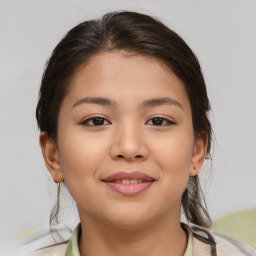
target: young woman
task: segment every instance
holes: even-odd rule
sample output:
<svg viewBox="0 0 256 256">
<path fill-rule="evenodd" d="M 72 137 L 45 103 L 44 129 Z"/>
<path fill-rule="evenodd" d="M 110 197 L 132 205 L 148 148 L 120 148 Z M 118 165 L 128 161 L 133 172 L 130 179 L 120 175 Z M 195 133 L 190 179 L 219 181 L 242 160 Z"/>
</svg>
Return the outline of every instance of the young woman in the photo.
<svg viewBox="0 0 256 256">
<path fill-rule="evenodd" d="M 256 255 L 255 251 L 252 247 L 232 238 L 210 230 L 211 219 L 202 201 L 198 174 L 205 158 L 210 157 L 211 137 L 211 127 L 208 117 L 210 106 L 203 76 L 197 59 L 189 47 L 178 35 L 156 19 L 143 14 L 126 11 L 109 13 L 98 20 L 86 21 L 71 29 L 55 48 L 50 58 L 43 76 L 36 115 L 40 131 L 40 144 L 45 162 L 54 182 L 65 184 L 76 203 L 81 222 L 74 231 L 71 240 L 44 248 L 40 248 L 30 255 L 100 256 L 117 256 L 200 255 Z M 180 222 L 182 208 L 189 225 Z M 53 215 L 57 216 L 60 200 Z"/>
</svg>

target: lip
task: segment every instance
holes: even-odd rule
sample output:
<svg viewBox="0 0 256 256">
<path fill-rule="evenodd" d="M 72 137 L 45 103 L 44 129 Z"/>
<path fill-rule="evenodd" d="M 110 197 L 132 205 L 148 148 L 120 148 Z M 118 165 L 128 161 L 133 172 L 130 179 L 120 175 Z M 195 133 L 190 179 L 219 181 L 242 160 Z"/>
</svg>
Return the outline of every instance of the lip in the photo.
<svg viewBox="0 0 256 256">
<path fill-rule="evenodd" d="M 136 179 L 149 182 L 154 181 L 156 180 L 152 177 L 144 173 L 135 171 L 134 172 L 130 172 L 122 171 L 123 172 L 118 172 L 111 175 L 101 180 L 104 181 L 109 182 L 117 180 L 128 179 Z"/>
<path fill-rule="evenodd" d="M 144 173 L 138 172 L 119 172 L 105 178 L 102 180 L 108 187 L 117 192 L 123 195 L 130 196 L 136 195 L 144 191 L 150 187 L 153 183 L 155 180 L 154 178 Z M 124 184 L 115 182 L 115 181 L 120 180 L 127 179 L 131 180 L 134 179 L 141 180 L 143 181 L 139 183 L 129 184 Z"/>
</svg>

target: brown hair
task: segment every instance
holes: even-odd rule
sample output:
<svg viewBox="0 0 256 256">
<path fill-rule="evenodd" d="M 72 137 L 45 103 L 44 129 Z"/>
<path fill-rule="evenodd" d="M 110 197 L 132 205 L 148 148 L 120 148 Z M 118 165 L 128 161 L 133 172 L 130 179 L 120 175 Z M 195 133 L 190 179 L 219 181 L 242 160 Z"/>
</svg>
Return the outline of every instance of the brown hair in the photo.
<svg viewBox="0 0 256 256">
<path fill-rule="evenodd" d="M 145 55 L 152 56 L 161 60 L 175 73 L 184 84 L 190 102 L 192 113 L 193 127 L 195 136 L 199 136 L 208 135 L 208 144 L 206 157 L 210 157 L 210 153 L 212 134 L 211 125 L 208 118 L 208 113 L 210 109 L 204 78 L 202 74 L 200 65 L 195 55 L 182 38 L 157 19 L 147 15 L 128 11 L 122 11 L 120 12 L 113 12 L 105 14 L 101 19 L 82 22 L 70 30 L 59 43 L 54 50 L 49 60 L 43 75 L 40 91 L 39 99 L 36 111 L 36 117 L 40 130 L 47 132 L 48 136 L 57 142 L 57 137 L 58 115 L 61 103 L 68 91 L 70 82 L 76 68 L 86 62 L 93 56 L 103 51 L 123 50 L 140 55 Z M 198 176 L 194 176 L 189 179 L 188 185 L 182 196 L 182 205 L 187 221 L 203 227 L 211 227 L 211 220 L 207 210 L 203 195 L 201 190 Z M 56 212 L 52 212 L 50 223 L 53 223 Z"/>
</svg>

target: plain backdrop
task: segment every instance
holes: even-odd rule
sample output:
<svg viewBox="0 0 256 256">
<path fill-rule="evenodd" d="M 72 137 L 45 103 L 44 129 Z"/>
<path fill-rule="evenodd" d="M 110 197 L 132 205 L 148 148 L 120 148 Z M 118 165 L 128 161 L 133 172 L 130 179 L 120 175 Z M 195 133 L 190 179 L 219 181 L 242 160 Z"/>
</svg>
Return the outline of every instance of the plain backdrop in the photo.
<svg viewBox="0 0 256 256">
<path fill-rule="evenodd" d="M 174 1 L 170 0 L 138 0 L 134 1 L 120 0 L 97 1 L 81 0 L 0 0 L 0 130 L 0 255 L 5 256 L 12 246 L 16 235 L 27 230 L 47 226 L 51 207 L 56 197 L 56 188 L 49 175 L 42 158 L 38 140 L 39 132 L 36 124 L 35 115 L 39 86 L 45 63 L 55 46 L 68 30 L 80 22 L 89 19 L 99 17 L 107 11 L 118 10 L 129 10 L 138 11 L 158 17 L 166 24 L 184 38 L 184 39 L 196 54 L 201 64 L 205 78 L 212 107 L 211 118 L 215 136 L 212 166 L 206 165 L 201 176 L 210 214 L 214 219 L 236 210 L 247 208 L 256 207 L 256 58 L 256 1 L 234 0 L 223 0 L 219 1 L 201 0 Z"/>
</svg>

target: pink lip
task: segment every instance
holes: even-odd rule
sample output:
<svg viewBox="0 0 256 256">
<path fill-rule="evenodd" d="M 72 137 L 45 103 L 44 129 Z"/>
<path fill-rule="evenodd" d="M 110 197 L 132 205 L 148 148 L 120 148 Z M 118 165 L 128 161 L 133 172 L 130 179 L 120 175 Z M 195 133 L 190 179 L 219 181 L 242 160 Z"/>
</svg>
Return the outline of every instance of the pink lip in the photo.
<svg viewBox="0 0 256 256">
<path fill-rule="evenodd" d="M 106 182 L 104 183 L 112 189 L 120 193 L 121 194 L 125 195 L 130 196 L 138 194 L 143 191 L 145 190 L 153 184 L 153 180 L 152 182 L 145 182 L 133 184 L 123 184 L 112 182 Z"/>
<path fill-rule="evenodd" d="M 139 172 L 118 172 L 103 179 L 102 181 L 109 187 L 119 193 L 125 195 L 130 196 L 138 194 L 151 186 L 155 180 L 155 179 L 143 173 Z M 129 184 L 125 184 L 115 182 L 118 180 L 123 180 L 121 179 L 129 179 L 129 180 L 133 179 L 142 180 L 142 182 L 141 183 Z"/>
<path fill-rule="evenodd" d="M 117 180 L 126 179 L 136 179 L 146 181 L 152 181 L 156 180 L 154 178 L 149 176 L 144 173 L 140 172 L 118 172 L 111 175 L 101 180 L 105 181 L 109 181 L 108 182 Z"/>
</svg>

